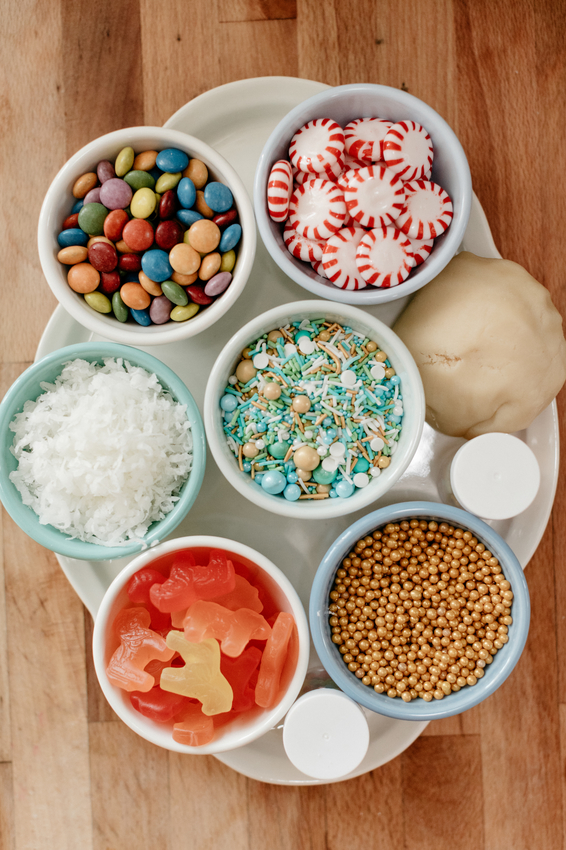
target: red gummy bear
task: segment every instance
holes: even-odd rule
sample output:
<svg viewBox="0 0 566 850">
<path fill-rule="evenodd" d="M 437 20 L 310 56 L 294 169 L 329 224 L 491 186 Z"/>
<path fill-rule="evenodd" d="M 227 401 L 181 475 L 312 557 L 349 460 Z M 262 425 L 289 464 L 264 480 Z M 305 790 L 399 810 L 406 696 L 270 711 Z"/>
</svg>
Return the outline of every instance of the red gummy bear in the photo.
<svg viewBox="0 0 566 850">
<path fill-rule="evenodd" d="M 199 600 L 190 607 L 184 620 L 184 634 L 187 641 L 198 643 L 207 638 L 214 638 L 220 642 L 222 651 L 226 656 L 235 657 L 241 655 L 250 639 L 266 640 L 270 636 L 271 630 L 267 620 L 260 614 L 244 607 L 234 612 L 214 602 Z"/>
<path fill-rule="evenodd" d="M 232 592 L 235 586 L 235 571 L 232 563 L 221 550 L 211 550 L 208 565 L 197 565 L 191 551 L 183 551 L 176 554 L 169 577 L 163 584 L 153 584 L 150 590 L 150 601 L 162 612 L 172 613 L 188 607 L 200 599 L 209 599 Z"/>
<path fill-rule="evenodd" d="M 148 692 L 134 692 L 130 694 L 130 700 L 134 708 L 144 716 L 159 723 L 165 723 L 169 721 L 183 709 L 188 709 L 192 703 L 190 699 L 184 696 L 162 690 L 160 687 L 154 687 Z"/>
<path fill-rule="evenodd" d="M 238 712 L 248 710 L 255 705 L 255 692 L 250 686 L 250 681 L 261 660 L 262 651 L 255 647 L 249 647 L 238 658 L 232 658 L 221 655 L 220 670 L 231 686 L 234 694 L 232 707 L 232 711 Z"/>
<path fill-rule="evenodd" d="M 139 571 L 132 576 L 127 586 L 127 592 L 131 601 L 137 604 L 143 604 L 149 610 L 151 617 L 151 628 L 158 632 L 171 628 L 170 617 L 157 609 L 150 600 L 150 589 L 153 584 L 163 584 L 166 580 L 166 576 L 154 569 L 148 567 Z"/>
<path fill-rule="evenodd" d="M 120 644 L 111 658 L 106 670 L 109 682 L 127 691 L 149 691 L 155 684 L 154 677 L 144 670 L 145 666 L 154 659 L 169 661 L 175 652 L 168 648 L 164 639 L 155 632 L 148 628 L 150 623 L 150 615 L 146 608 L 121 609 L 114 622 L 114 629 L 120 639 Z"/>
<path fill-rule="evenodd" d="M 280 612 L 276 619 L 262 655 L 258 679 L 255 691 L 255 699 L 257 704 L 265 708 L 271 708 L 275 703 L 279 689 L 280 680 L 287 654 L 287 648 L 295 625 L 293 616 L 286 612 Z"/>
<path fill-rule="evenodd" d="M 190 705 L 181 722 L 173 724 L 173 739 L 179 743 L 194 747 L 201 746 L 211 741 L 214 736 L 214 723 L 212 717 L 204 715 L 199 703 Z"/>
</svg>

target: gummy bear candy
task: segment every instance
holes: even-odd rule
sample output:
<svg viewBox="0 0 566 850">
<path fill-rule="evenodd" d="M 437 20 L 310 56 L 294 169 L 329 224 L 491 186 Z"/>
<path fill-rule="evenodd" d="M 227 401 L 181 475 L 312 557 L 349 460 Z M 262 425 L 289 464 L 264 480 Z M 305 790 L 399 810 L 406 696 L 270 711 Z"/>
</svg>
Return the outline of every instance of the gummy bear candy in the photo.
<svg viewBox="0 0 566 850">
<path fill-rule="evenodd" d="M 153 584 L 163 584 L 166 580 L 166 576 L 153 568 L 144 568 L 133 575 L 127 585 L 127 592 L 131 601 L 137 604 L 143 604 L 149 610 L 151 617 L 151 628 L 157 632 L 167 629 L 171 627 L 170 619 L 168 615 L 161 612 L 150 602 L 150 589 Z"/>
<path fill-rule="evenodd" d="M 212 718 L 203 714 L 200 705 L 194 704 L 189 707 L 181 722 L 173 724 L 173 738 L 176 742 L 190 746 L 201 746 L 211 741 L 214 736 L 214 724 Z"/>
<path fill-rule="evenodd" d="M 246 608 L 242 608 L 236 611 L 232 611 L 214 602 L 199 600 L 192 605 L 187 612 L 184 622 L 184 634 L 187 641 L 198 642 L 206 638 L 215 638 L 220 641 L 222 652 L 226 655 L 232 657 L 240 656 L 250 639 L 266 640 L 271 632 L 270 626 L 262 615 Z"/>
<path fill-rule="evenodd" d="M 220 665 L 221 671 L 231 685 L 234 695 L 232 707 L 233 712 L 247 711 L 255 705 L 255 694 L 249 683 L 252 676 L 261 661 L 262 653 L 256 646 L 244 650 L 238 658 L 230 658 L 222 655 Z"/>
<path fill-rule="evenodd" d="M 156 660 L 150 661 L 145 668 L 146 672 L 154 677 L 157 686 L 160 682 L 161 672 L 167 667 L 176 667 L 183 666 L 184 663 L 181 657 L 177 655 L 171 660 L 164 661 Z"/>
<path fill-rule="evenodd" d="M 160 611 L 170 613 L 187 608 L 199 599 L 208 599 L 231 592 L 235 586 L 235 571 L 232 563 L 221 550 L 211 550 L 208 565 L 196 565 L 193 553 L 185 550 L 176 554 L 168 579 L 162 585 L 154 584 L 150 590 L 150 600 Z"/>
<path fill-rule="evenodd" d="M 220 648 L 218 642 L 212 638 L 198 643 L 192 643 L 186 640 L 182 632 L 173 630 L 168 633 L 166 640 L 169 649 L 179 652 L 185 662 L 185 666 L 180 668 L 171 667 L 164 669 L 161 675 L 160 686 L 167 691 L 198 699 L 203 704 L 202 710 L 205 715 L 212 715 L 228 711 L 232 707 L 233 695 L 232 687 L 220 671 Z"/>
<path fill-rule="evenodd" d="M 124 609 L 120 611 L 114 622 L 113 627 L 121 642 L 111 658 L 106 670 L 109 682 L 127 691 L 149 691 L 155 684 L 154 677 L 144 670 L 145 666 L 154 659 L 168 661 L 174 656 L 174 650 L 168 648 L 164 639 L 155 632 L 148 628 L 151 620 L 149 612 L 144 607 Z"/>
<path fill-rule="evenodd" d="M 275 703 L 279 688 L 281 675 L 286 658 L 288 644 L 294 628 L 294 620 L 291 614 L 281 611 L 274 622 L 271 634 L 268 639 L 262 656 L 255 694 L 256 703 L 265 708 L 271 708 Z"/>
<path fill-rule="evenodd" d="M 222 596 L 214 597 L 213 601 L 220 605 L 233 611 L 243 607 L 259 613 L 263 610 L 263 605 L 259 598 L 259 590 L 246 579 L 236 573 L 235 578 L 235 587 L 233 591 Z"/>
<path fill-rule="evenodd" d="M 153 687 L 149 692 L 134 692 L 130 694 L 130 700 L 133 707 L 144 716 L 159 723 L 165 723 L 169 721 L 184 709 L 190 707 L 191 701 L 185 696 L 164 691 L 159 687 Z"/>
</svg>

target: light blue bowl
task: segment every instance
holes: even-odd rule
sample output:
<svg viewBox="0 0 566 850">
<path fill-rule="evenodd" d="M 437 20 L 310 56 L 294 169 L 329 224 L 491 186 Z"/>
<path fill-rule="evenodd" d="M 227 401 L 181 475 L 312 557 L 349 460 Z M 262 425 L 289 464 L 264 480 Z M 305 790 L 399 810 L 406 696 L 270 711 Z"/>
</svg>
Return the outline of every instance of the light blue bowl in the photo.
<svg viewBox="0 0 566 850">
<path fill-rule="evenodd" d="M 376 84 L 352 84 L 327 89 L 299 104 L 280 121 L 266 142 L 257 164 L 254 186 L 254 208 L 259 231 L 264 244 L 273 259 L 288 277 L 316 296 L 361 307 L 393 301 L 413 293 L 437 276 L 457 252 L 467 226 L 471 207 L 472 189 L 470 170 L 462 145 L 449 125 L 433 108 L 413 95 L 395 88 Z M 343 127 L 355 118 L 372 116 L 388 119 L 396 122 L 406 119 L 420 123 L 430 134 L 435 149 L 431 180 L 441 185 L 452 198 L 454 217 L 448 230 L 436 239 L 430 256 L 400 285 L 384 289 L 369 286 L 361 290 L 343 290 L 316 274 L 309 264 L 293 257 L 283 243 L 283 226 L 271 220 L 267 207 L 267 184 L 271 168 L 276 161 L 289 158 L 289 144 L 295 132 L 308 122 L 317 118 L 332 118 Z"/>
<path fill-rule="evenodd" d="M 77 559 L 98 560 L 118 558 L 137 553 L 145 548 L 163 540 L 185 517 L 199 493 L 205 470 L 206 446 L 203 423 L 196 403 L 182 380 L 157 358 L 138 349 L 121 344 L 105 342 L 88 342 L 65 347 L 45 357 L 27 369 L 9 389 L 0 405 L 0 500 L 12 518 L 25 533 L 43 546 L 57 553 Z M 38 515 L 29 507 L 23 504 L 19 492 L 9 479 L 9 474 L 17 468 L 17 461 L 10 449 L 15 434 L 8 428 L 16 413 L 21 413 L 26 400 L 34 400 L 42 393 L 41 382 L 52 382 L 60 374 L 65 363 L 78 358 L 101 364 L 107 357 L 122 358 L 157 375 L 161 384 L 177 401 L 186 406 L 193 439 L 193 464 L 191 472 L 180 493 L 174 508 L 161 520 L 151 525 L 142 543 L 136 541 L 122 546 L 108 547 L 73 539 L 51 526 L 40 524 Z"/>
<path fill-rule="evenodd" d="M 310 599 L 309 615 L 311 632 L 316 650 L 324 667 L 339 688 L 356 702 L 377 713 L 404 720 L 432 720 L 459 714 L 478 704 L 495 692 L 510 674 L 517 663 L 525 645 L 529 629 L 530 607 L 528 588 L 520 563 L 508 545 L 491 527 L 476 517 L 460 509 L 437 503 L 416 501 L 387 506 L 363 517 L 340 535 L 325 554 L 314 579 Z M 332 643 L 328 612 L 328 602 L 337 569 L 359 539 L 390 522 L 397 522 L 413 518 L 446 522 L 470 530 L 493 554 L 499 561 L 506 578 L 510 583 L 514 596 L 512 610 L 513 622 L 508 631 L 509 642 L 495 655 L 492 663 L 485 668 L 485 675 L 472 687 L 468 686 L 439 700 L 427 703 L 420 699 L 408 703 L 375 692 L 372 687 L 363 685 L 346 666 L 336 645 Z"/>
</svg>

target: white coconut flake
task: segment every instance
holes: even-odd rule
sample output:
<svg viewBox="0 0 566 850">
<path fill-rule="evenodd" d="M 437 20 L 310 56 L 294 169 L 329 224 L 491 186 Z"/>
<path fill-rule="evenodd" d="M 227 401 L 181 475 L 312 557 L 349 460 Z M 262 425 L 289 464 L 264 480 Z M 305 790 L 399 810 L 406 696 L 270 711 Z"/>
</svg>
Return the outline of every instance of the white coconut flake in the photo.
<svg viewBox="0 0 566 850">
<path fill-rule="evenodd" d="M 142 539 L 153 522 L 160 520 L 172 510 L 192 466 L 192 436 L 185 406 L 177 402 L 163 389 L 156 375 L 120 359 L 107 358 L 102 366 L 78 359 L 67 363 L 54 384 L 42 383 L 43 394 L 34 401 L 26 402 L 22 413 L 16 415 L 9 427 L 15 434 L 11 450 L 18 462 L 18 469 L 10 474 L 10 479 L 19 491 L 23 502 L 35 511 L 41 524 L 49 524 L 73 538 L 92 543 L 115 546 Z"/>
</svg>

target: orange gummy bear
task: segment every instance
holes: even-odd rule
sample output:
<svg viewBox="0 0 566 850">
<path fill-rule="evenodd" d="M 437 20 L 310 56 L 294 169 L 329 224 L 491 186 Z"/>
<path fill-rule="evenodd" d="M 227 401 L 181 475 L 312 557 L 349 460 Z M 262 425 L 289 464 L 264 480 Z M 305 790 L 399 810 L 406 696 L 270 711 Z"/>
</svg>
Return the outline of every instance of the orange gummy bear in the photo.
<svg viewBox="0 0 566 850">
<path fill-rule="evenodd" d="M 168 661 L 174 656 L 174 650 L 169 649 L 163 637 L 150 629 L 151 616 L 147 608 L 127 608 L 119 612 L 114 622 L 113 627 L 121 642 L 111 658 L 106 670 L 109 682 L 129 692 L 134 691 L 149 692 L 155 683 L 154 677 L 143 669 L 151 660 Z"/>
<path fill-rule="evenodd" d="M 259 614 L 263 609 L 263 605 L 259 597 L 258 589 L 242 576 L 235 574 L 235 586 L 234 590 L 221 596 L 212 598 L 215 603 L 233 611 L 243 608 L 249 609 Z"/>
<path fill-rule="evenodd" d="M 232 611 L 214 602 L 204 601 L 196 601 L 188 610 L 184 620 L 184 635 L 187 640 L 193 642 L 199 642 L 206 638 L 215 638 L 220 641 L 222 652 L 229 657 L 238 657 L 251 639 L 267 640 L 271 632 L 268 622 L 261 614 L 246 608 L 241 608 L 236 611 Z"/>
<path fill-rule="evenodd" d="M 166 667 L 161 674 L 160 685 L 163 690 L 198 699 L 202 704 L 202 710 L 205 715 L 209 716 L 229 711 L 233 701 L 233 692 L 229 683 L 220 671 L 220 647 L 216 640 L 210 639 L 197 643 L 187 641 L 182 632 L 173 630 L 167 634 L 166 643 L 169 648 L 179 653 L 185 662 L 185 667 Z"/>
<path fill-rule="evenodd" d="M 202 746 L 212 740 L 214 736 L 214 723 L 211 717 L 204 715 L 200 705 L 195 704 L 189 707 L 183 717 L 182 721 L 173 725 L 173 739 L 177 742 L 189 746 Z"/>
<path fill-rule="evenodd" d="M 279 689 L 281 675 L 286 658 L 288 645 L 295 624 L 292 615 L 286 612 L 280 612 L 274 622 L 271 634 L 268 639 L 262 656 L 255 693 L 255 698 L 257 705 L 266 708 L 272 707 L 276 700 Z"/>
</svg>

